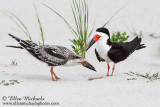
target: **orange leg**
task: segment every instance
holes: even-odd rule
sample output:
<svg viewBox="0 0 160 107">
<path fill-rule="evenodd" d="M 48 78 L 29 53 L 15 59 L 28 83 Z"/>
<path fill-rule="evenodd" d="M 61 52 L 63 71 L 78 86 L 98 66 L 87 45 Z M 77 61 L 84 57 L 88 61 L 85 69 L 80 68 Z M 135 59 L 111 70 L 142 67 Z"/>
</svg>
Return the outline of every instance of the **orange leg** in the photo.
<svg viewBox="0 0 160 107">
<path fill-rule="evenodd" d="M 108 71 L 106 76 L 109 76 L 109 73 L 110 67 L 108 63 Z"/>
<path fill-rule="evenodd" d="M 57 80 L 60 79 L 54 72 L 53 70 L 53 74 Z"/>
<path fill-rule="evenodd" d="M 54 72 L 53 71 L 53 67 L 51 67 L 50 73 L 51 71 L 52 80 L 55 81 L 54 77 L 53 76 Z"/>
<path fill-rule="evenodd" d="M 112 73 L 111 76 L 113 76 L 113 73 L 115 69 L 115 64 L 114 64 L 112 69 Z"/>
</svg>

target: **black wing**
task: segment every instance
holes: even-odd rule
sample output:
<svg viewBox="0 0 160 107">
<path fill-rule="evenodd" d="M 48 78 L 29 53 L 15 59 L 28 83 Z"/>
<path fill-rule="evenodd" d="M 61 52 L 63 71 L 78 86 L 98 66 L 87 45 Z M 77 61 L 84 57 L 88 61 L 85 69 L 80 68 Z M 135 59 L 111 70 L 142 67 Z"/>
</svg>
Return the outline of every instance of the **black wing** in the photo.
<svg viewBox="0 0 160 107">
<path fill-rule="evenodd" d="M 95 53 L 97 58 L 100 63 L 101 61 L 104 62 L 105 60 L 101 58 L 96 50 L 95 48 Z"/>
<path fill-rule="evenodd" d="M 122 43 L 124 42 L 117 43 L 113 43 L 111 48 L 108 53 L 108 57 L 115 63 L 117 63 L 124 60 L 137 49 L 139 48 L 141 42 L 141 38 L 136 37 L 136 38 L 131 41 L 132 42 L 128 42 Z"/>
</svg>

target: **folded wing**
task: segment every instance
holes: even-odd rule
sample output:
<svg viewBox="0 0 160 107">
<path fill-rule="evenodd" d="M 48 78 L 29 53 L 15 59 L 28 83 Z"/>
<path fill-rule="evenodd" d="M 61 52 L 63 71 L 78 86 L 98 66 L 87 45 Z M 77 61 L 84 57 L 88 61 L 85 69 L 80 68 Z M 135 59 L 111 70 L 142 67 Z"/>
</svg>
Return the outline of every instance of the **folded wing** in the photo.
<svg viewBox="0 0 160 107">
<path fill-rule="evenodd" d="M 129 42 L 122 43 L 124 42 L 117 43 L 113 43 L 111 48 L 108 53 L 108 57 L 114 62 L 117 63 L 124 60 L 131 54 L 136 50 L 143 48 L 144 48 L 144 45 L 140 45 L 141 41 L 141 38 L 136 37 L 136 38 Z"/>
</svg>

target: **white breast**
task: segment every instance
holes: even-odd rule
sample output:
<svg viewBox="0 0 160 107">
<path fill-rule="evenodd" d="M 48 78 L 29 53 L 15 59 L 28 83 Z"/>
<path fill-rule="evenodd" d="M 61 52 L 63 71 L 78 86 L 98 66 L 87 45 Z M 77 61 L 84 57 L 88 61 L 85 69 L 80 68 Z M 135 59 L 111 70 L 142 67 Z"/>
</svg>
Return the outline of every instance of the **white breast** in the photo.
<svg viewBox="0 0 160 107">
<path fill-rule="evenodd" d="M 97 43 L 96 49 L 100 57 L 104 59 L 105 61 L 109 63 L 110 62 L 111 62 L 110 58 L 108 56 L 108 51 L 109 51 L 111 47 L 110 46 L 106 44 L 107 40 L 107 38 L 103 37 L 101 37 Z"/>
<path fill-rule="evenodd" d="M 69 66 L 73 66 L 80 65 L 82 63 L 78 63 L 82 61 L 81 59 L 76 59 L 74 60 L 70 60 L 66 63 L 67 64 L 61 65 L 65 67 Z"/>
</svg>

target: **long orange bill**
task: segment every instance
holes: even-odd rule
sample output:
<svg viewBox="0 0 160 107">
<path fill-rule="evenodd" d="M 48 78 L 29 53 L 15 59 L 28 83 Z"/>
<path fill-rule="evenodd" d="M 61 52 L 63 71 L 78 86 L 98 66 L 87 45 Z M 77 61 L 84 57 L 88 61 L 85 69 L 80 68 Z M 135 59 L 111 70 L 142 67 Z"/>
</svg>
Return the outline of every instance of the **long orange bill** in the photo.
<svg viewBox="0 0 160 107">
<path fill-rule="evenodd" d="M 94 43 L 98 41 L 101 36 L 97 35 L 95 35 L 92 40 L 91 40 L 87 49 L 86 48 L 86 52 Z"/>
<path fill-rule="evenodd" d="M 83 66 L 96 72 L 95 68 L 89 63 L 87 61 L 84 61 L 80 62 L 82 65 Z"/>
<path fill-rule="evenodd" d="M 93 39 L 92 39 L 89 44 L 88 48 L 86 50 L 87 52 L 88 50 L 96 41 Z"/>
</svg>

